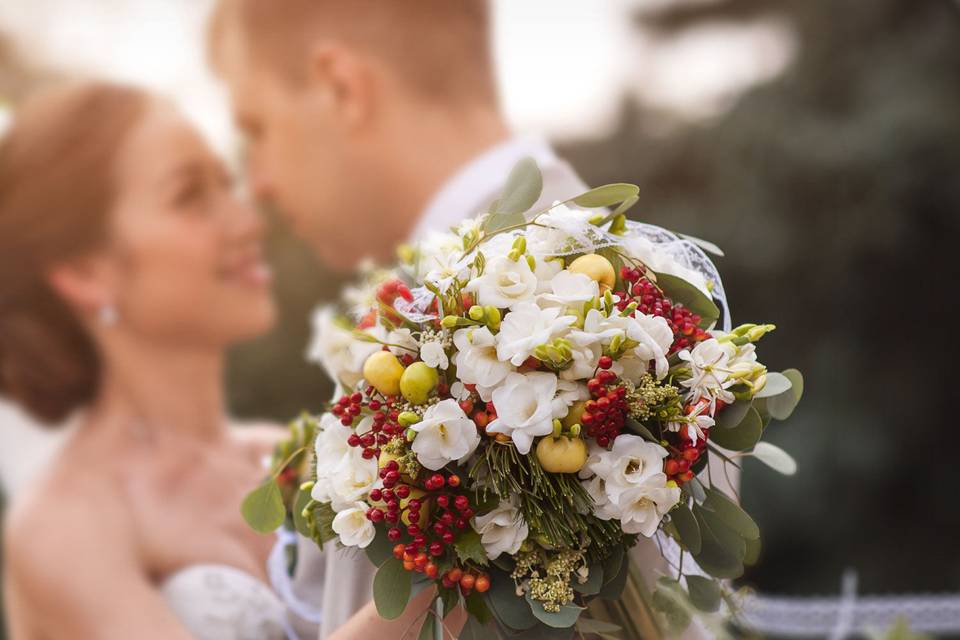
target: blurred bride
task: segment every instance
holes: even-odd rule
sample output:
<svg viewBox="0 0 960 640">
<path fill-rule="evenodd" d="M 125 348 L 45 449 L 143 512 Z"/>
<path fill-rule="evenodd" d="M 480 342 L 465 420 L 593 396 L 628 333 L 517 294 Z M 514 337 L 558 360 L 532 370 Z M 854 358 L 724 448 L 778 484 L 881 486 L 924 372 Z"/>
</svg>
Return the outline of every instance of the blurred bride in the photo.
<svg viewBox="0 0 960 640">
<path fill-rule="evenodd" d="M 274 320 L 269 271 L 261 255 L 262 224 L 256 213 L 233 197 L 226 170 L 171 106 L 136 90 L 105 84 L 84 84 L 50 90 L 26 103 L 0 147 L 0 391 L 34 416 L 52 423 L 82 409 L 67 439 L 39 477 L 17 499 L 5 525 L 5 600 L 13 638 L 268 639 L 290 635 L 283 605 L 268 586 L 267 558 L 275 541 L 250 531 L 237 508 L 246 492 L 264 476 L 263 462 L 281 431 L 266 425 L 236 428 L 224 411 L 223 364 L 226 347 L 266 332 Z M 350 638 L 397 636 L 367 608 L 349 627 Z"/>
</svg>

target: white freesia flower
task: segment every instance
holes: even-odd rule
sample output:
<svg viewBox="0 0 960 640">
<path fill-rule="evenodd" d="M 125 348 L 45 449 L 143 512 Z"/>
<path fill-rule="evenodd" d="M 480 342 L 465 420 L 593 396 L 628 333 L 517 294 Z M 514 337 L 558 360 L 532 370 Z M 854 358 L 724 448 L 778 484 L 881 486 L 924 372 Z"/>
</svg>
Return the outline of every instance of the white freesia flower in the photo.
<svg viewBox="0 0 960 640">
<path fill-rule="evenodd" d="M 336 319 L 335 313 L 332 307 L 321 307 L 313 314 L 313 336 L 306 355 L 307 360 L 321 364 L 330 377 L 348 388 L 354 387 L 362 377 L 362 369 L 367 357 L 382 347 L 374 342 L 366 342 L 356 339 L 351 330 L 341 325 Z"/>
<path fill-rule="evenodd" d="M 361 548 L 367 547 L 374 539 L 376 532 L 374 525 L 366 516 L 368 505 L 361 501 L 356 501 L 350 506 L 338 512 L 332 522 L 332 529 L 339 537 L 340 542 L 346 546 L 355 546 Z"/>
<path fill-rule="evenodd" d="M 498 359 L 495 338 L 487 327 L 479 328 L 466 328 L 458 330 L 454 334 L 453 341 L 457 351 L 453 357 L 459 379 L 464 384 L 475 384 L 478 394 L 486 401 L 490 400 L 492 391 L 514 368 L 509 362 L 504 362 Z"/>
<path fill-rule="evenodd" d="M 449 365 L 449 359 L 441 343 L 437 341 L 429 341 L 420 346 L 420 357 L 422 361 L 432 368 L 446 370 Z"/>
<path fill-rule="evenodd" d="M 563 307 L 574 305 L 580 305 L 584 302 L 599 296 L 599 283 L 583 273 L 576 273 L 566 270 L 560 270 L 549 282 L 550 291 L 539 296 L 540 301 L 557 304 Z"/>
<path fill-rule="evenodd" d="M 648 479 L 643 483 L 631 487 L 619 495 L 617 504 L 620 514 L 619 519 L 624 532 L 644 535 L 649 538 L 655 533 L 663 518 L 679 501 L 681 494 L 680 488 L 676 486 L 668 486 L 666 475 L 662 473 L 657 476 Z"/>
<path fill-rule="evenodd" d="M 563 335 L 576 320 L 575 316 L 561 315 L 562 310 L 556 307 L 543 309 L 532 303 L 520 303 L 503 318 L 500 330 L 496 337 L 497 355 L 501 361 L 508 361 L 517 366 L 521 365 L 533 352 L 536 347 Z"/>
<path fill-rule="evenodd" d="M 597 503 L 596 515 L 602 519 L 620 519 L 626 532 L 651 536 L 658 526 L 662 518 L 680 498 L 679 488 L 668 486 L 666 476 L 663 472 L 663 460 L 668 455 L 665 449 L 638 436 L 624 434 L 617 437 L 610 451 L 592 444 L 588 459 L 580 473 L 581 478 L 587 478 L 583 485 Z"/>
<path fill-rule="evenodd" d="M 513 501 L 505 501 L 487 514 L 475 517 L 471 524 L 481 537 L 481 542 L 489 559 L 495 559 L 504 553 L 511 555 L 517 553 L 530 532 L 528 526 Z"/>
<path fill-rule="evenodd" d="M 558 381 L 556 374 L 545 372 L 531 372 L 526 374 L 510 373 L 502 384 L 493 390 L 492 397 L 498 417 L 487 426 L 487 433 L 502 433 L 510 437 L 521 454 L 528 454 L 535 437 L 549 434 L 553 431 L 552 421 L 559 409 L 555 403 Z"/>
<path fill-rule="evenodd" d="M 483 275 L 470 281 L 464 290 L 476 294 L 478 305 L 490 305 L 500 308 L 512 308 L 519 304 L 532 300 L 536 292 L 537 279 L 524 258 L 514 261 L 504 255 L 492 259 L 487 262 Z"/>
<path fill-rule="evenodd" d="M 710 403 L 710 413 L 714 414 L 717 399 L 732 404 L 736 397 L 727 389 L 734 384 L 735 380 L 730 379 L 729 361 L 731 354 L 724 346 L 715 339 L 711 338 L 696 344 L 692 350 L 684 349 L 678 353 L 678 357 L 689 365 L 690 371 L 689 377 L 680 380 L 680 384 L 688 390 L 687 401 L 692 404 L 705 397 Z"/>
<path fill-rule="evenodd" d="M 452 399 L 446 399 L 428 408 L 425 412 L 421 421 L 411 427 L 417 434 L 411 446 L 421 464 L 427 469 L 438 470 L 453 460 L 460 460 L 472 454 L 480 442 L 475 423 L 467 417 L 456 401 Z"/>
<path fill-rule="evenodd" d="M 667 354 L 673 340 L 673 334 L 664 318 L 653 316 L 648 316 L 638 312 L 631 316 L 625 316 L 615 313 L 608 317 L 596 309 L 591 309 L 585 317 L 583 329 L 571 331 L 570 340 L 579 347 L 598 343 L 602 345 L 609 344 L 616 336 L 636 342 L 637 346 L 625 353 L 615 364 L 615 372 L 631 379 L 637 379 L 647 370 L 649 363 L 653 360 L 658 378 L 664 377 L 668 371 Z"/>
</svg>

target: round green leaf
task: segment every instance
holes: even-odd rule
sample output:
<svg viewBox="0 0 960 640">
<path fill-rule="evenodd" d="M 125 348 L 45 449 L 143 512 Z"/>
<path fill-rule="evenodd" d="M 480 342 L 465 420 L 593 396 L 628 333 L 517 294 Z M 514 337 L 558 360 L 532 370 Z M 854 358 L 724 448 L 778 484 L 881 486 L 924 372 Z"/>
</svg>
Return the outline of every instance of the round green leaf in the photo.
<svg viewBox="0 0 960 640">
<path fill-rule="evenodd" d="M 782 374 L 777 372 L 768 372 L 766 376 L 766 382 L 764 386 L 754 397 L 761 398 L 767 398 L 777 396 L 783 393 L 790 391 L 792 387 L 792 383 L 789 378 Z"/>
<path fill-rule="evenodd" d="M 671 521 L 675 527 L 681 543 L 693 554 L 699 553 L 701 544 L 700 530 L 695 517 L 687 505 L 683 503 L 679 503 L 670 513 Z"/>
<path fill-rule="evenodd" d="M 691 602 L 699 609 L 706 612 L 714 612 L 718 610 L 721 602 L 721 591 L 719 583 L 715 580 L 695 575 L 687 575 L 686 580 L 687 586 Z"/>
<path fill-rule="evenodd" d="M 510 173 L 500 198 L 495 204 L 492 213 L 497 214 L 516 214 L 526 212 L 537 202 L 541 194 L 543 185 L 541 171 L 532 157 L 526 157 L 519 160 Z"/>
<path fill-rule="evenodd" d="M 742 401 L 738 400 L 733 404 L 724 407 L 717 412 L 716 419 L 716 425 L 728 429 L 733 428 L 739 425 L 747 415 L 752 405 L 751 401 Z"/>
<path fill-rule="evenodd" d="M 574 204 L 584 208 L 597 208 L 608 207 L 628 200 L 638 195 L 640 189 L 636 185 L 624 183 L 612 183 L 592 189 L 580 195 L 573 199 Z"/>
<path fill-rule="evenodd" d="M 710 434 L 710 440 L 716 444 L 727 449 L 738 451 L 750 450 L 761 439 L 763 431 L 763 421 L 755 408 L 751 407 L 744 418 L 738 425 L 732 428 L 712 428 Z"/>
<path fill-rule="evenodd" d="M 759 538 L 760 534 L 758 524 L 735 502 L 718 490 L 711 488 L 707 490 L 707 498 L 703 506 L 719 517 L 727 526 L 731 528 L 744 538 L 751 539 Z"/>
<path fill-rule="evenodd" d="M 378 613 L 382 618 L 391 619 L 399 617 L 403 612 L 408 602 L 411 589 L 411 573 L 405 570 L 401 561 L 395 558 L 391 558 L 380 566 L 374 578 L 373 589 L 374 599 Z"/>
<path fill-rule="evenodd" d="M 774 470 L 784 475 L 790 476 L 795 474 L 797 470 L 797 463 L 787 452 L 773 444 L 765 442 L 760 442 L 753 448 L 752 455 L 756 458 Z"/>
<path fill-rule="evenodd" d="M 543 623 L 551 627 L 561 629 L 565 629 L 573 627 L 576 623 L 581 613 L 584 609 L 580 607 L 570 604 L 562 606 L 559 612 L 549 612 L 544 609 L 543 604 L 539 601 L 532 599 L 528 593 L 525 597 L 527 603 L 534 616 Z"/>
<path fill-rule="evenodd" d="M 241 505 L 241 513 L 248 525 L 259 533 L 271 533 L 283 524 L 286 517 L 286 511 L 279 486 L 273 478 L 269 478 L 245 497 Z"/>
</svg>

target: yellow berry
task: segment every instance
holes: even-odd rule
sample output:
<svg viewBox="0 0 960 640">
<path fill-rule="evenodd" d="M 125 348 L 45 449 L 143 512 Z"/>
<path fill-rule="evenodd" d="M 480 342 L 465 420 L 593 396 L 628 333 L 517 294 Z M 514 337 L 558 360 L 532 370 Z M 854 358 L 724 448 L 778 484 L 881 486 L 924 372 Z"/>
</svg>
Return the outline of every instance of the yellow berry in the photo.
<svg viewBox="0 0 960 640">
<path fill-rule="evenodd" d="M 394 396 L 400 392 L 400 381 L 404 372 L 404 368 L 397 357 L 389 351 L 378 351 L 367 358 L 363 367 L 363 375 L 365 380 L 384 396 Z"/>
<path fill-rule="evenodd" d="M 439 381 L 438 371 L 422 362 L 417 362 L 410 365 L 403 373 L 399 381 L 399 389 L 405 399 L 415 405 L 424 404 Z"/>
<path fill-rule="evenodd" d="M 587 254 L 575 259 L 569 266 L 567 270 L 576 273 L 581 273 L 596 281 L 603 287 L 611 288 L 615 285 L 616 275 L 614 268 L 610 261 L 604 257 L 598 254 Z"/>
<path fill-rule="evenodd" d="M 588 453 L 586 445 L 582 439 L 563 436 L 556 439 L 548 436 L 541 439 L 537 446 L 536 451 L 537 458 L 544 470 L 553 473 L 574 473 L 580 470 L 586 462 Z"/>
</svg>

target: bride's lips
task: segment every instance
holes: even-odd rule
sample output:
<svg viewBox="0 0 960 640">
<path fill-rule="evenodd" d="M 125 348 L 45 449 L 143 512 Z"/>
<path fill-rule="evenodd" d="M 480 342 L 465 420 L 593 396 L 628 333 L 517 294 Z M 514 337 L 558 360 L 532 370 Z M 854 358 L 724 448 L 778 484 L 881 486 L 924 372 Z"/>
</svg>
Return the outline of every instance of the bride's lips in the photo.
<svg viewBox="0 0 960 640">
<path fill-rule="evenodd" d="M 257 255 L 252 255 L 232 262 L 221 268 L 219 274 L 221 278 L 249 287 L 260 289 L 268 287 L 272 281 L 272 269 Z"/>
</svg>

